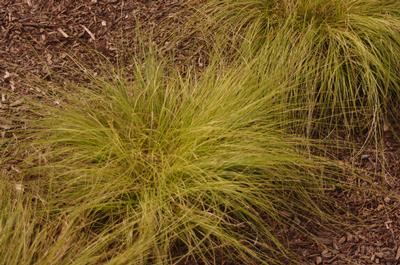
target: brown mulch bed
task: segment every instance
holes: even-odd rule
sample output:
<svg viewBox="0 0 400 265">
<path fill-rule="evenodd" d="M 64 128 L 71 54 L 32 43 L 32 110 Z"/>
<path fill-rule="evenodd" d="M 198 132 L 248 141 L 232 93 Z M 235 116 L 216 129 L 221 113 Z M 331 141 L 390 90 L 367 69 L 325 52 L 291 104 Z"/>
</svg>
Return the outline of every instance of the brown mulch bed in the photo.
<svg viewBox="0 0 400 265">
<path fill-rule="evenodd" d="M 185 1 L 177 0 L 154 1 L 144 0 L 137 1 L 97 0 L 65 0 L 61 1 L 51 0 L 0 0 L 0 73 L 2 73 L 0 80 L 0 86 L 15 91 L 18 77 L 24 77 L 28 74 L 40 76 L 45 78 L 51 76 L 53 72 L 63 72 L 70 56 L 75 56 L 79 59 L 84 60 L 95 50 L 105 56 L 112 61 L 122 54 L 134 49 L 138 33 L 135 29 L 139 26 L 146 33 L 154 32 L 153 39 L 167 49 L 177 51 L 176 61 L 184 61 L 188 56 L 194 60 L 190 63 L 203 65 L 202 59 L 198 56 L 202 47 L 201 40 L 192 38 L 190 43 L 186 40 L 172 43 L 168 41 L 173 30 L 179 31 L 190 13 L 186 7 Z M 196 1 L 191 1 L 191 5 L 195 5 Z"/>
<path fill-rule="evenodd" d="M 24 77 L 35 76 L 49 80 L 55 75 L 61 75 L 73 80 L 74 76 L 67 70 L 71 65 L 71 56 L 90 63 L 93 51 L 99 52 L 114 62 L 121 56 L 135 51 L 136 27 L 140 24 L 141 29 L 153 33 L 154 40 L 168 51 L 172 51 L 177 65 L 190 64 L 201 68 L 206 62 L 206 41 L 192 34 L 187 38 L 177 42 L 169 40 L 173 33 L 182 29 L 190 14 L 187 1 L 181 0 L 143 0 L 129 1 L 107 0 L 0 0 L 0 137 L 6 137 L 7 132 L 19 125 L 20 116 L 27 110 L 23 100 L 24 95 L 42 93 L 23 84 Z M 288 243 L 299 254 L 304 257 L 305 264 L 378 264 L 393 265 L 400 264 L 400 204 L 393 198 L 388 197 L 378 198 L 366 198 L 358 194 L 348 194 L 340 198 L 367 221 L 365 225 L 343 234 L 335 234 L 329 233 L 320 235 L 320 244 L 308 242 L 294 235 L 288 237 Z M 376 180 L 394 191 L 399 191 L 400 149 L 389 133 L 385 137 L 386 155 L 385 178 Z M 369 171 L 380 170 L 383 164 L 375 159 L 373 154 L 364 153 L 359 159 L 358 165 Z M 191 1 L 190 5 L 195 5 L 197 1 Z"/>
<path fill-rule="evenodd" d="M 400 189 L 400 144 L 393 138 L 393 134 L 388 131 L 384 137 L 384 158 L 377 158 L 374 151 L 365 151 L 356 158 L 355 165 L 364 170 L 366 174 L 370 173 L 379 172 L 374 184 L 387 188 L 387 193 L 381 196 L 368 194 L 347 194 L 338 196 L 355 214 L 361 218 L 364 222 L 362 226 L 358 226 L 341 234 L 327 233 L 320 235 L 320 244 L 308 244 L 305 242 L 298 242 L 296 246 L 296 239 L 292 241 L 292 248 L 297 249 L 297 253 L 305 257 L 306 264 L 333 264 L 338 265 L 357 264 L 361 265 L 368 264 L 375 264 L 396 265 L 400 264 L 400 204 L 398 200 L 398 192 Z M 338 216 L 338 220 L 345 220 L 346 216 Z"/>
</svg>

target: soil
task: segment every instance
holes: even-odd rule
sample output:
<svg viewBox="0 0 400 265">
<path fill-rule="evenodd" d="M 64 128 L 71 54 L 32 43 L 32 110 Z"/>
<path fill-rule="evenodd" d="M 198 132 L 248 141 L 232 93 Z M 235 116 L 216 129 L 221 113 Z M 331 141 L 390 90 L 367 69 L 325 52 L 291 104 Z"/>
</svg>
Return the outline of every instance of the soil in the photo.
<svg viewBox="0 0 400 265">
<path fill-rule="evenodd" d="M 189 34 L 187 38 L 171 41 L 174 32 L 180 31 L 189 20 L 193 9 L 201 1 L 167 0 L 137 0 L 133 1 L 111 0 L 0 0 L 0 137 L 9 137 L 11 130 L 21 126 L 20 119 L 27 111 L 23 98 L 27 95 L 40 95 L 41 100 L 46 100 L 44 91 L 27 86 L 24 81 L 32 76 L 48 79 L 58 75 L 74 81 L 73 72 L 66 70 L 71 68 L 71 58 L 76 58 L 96 67 L 95 60 L 91 61 L 94 51 L 100 53 L 113 63 L 119 58 L 134 53 L 138 39 L 136 27 L 151 33 L 153 40 L 166 51 L 173 53 L 177 66 L 182 67 L 188 64 L 201 68 L 206 64 L 206 53 L 207 41 L 194 34 Z M 289 246 L 298 254 L 304 258 L 304 264 L 378 264 L 393 265 L 400 264 L 400 204 L 394 195 L 375 196 L 353 193 L 355 194 L 336 194 L 355 214 L 363 217 L 366 225 L 357 227 L 350 231 L 338 233 L 334 232 L 319 234 L 318 244 L 304 239 L 296 234 L 288 231 L 285 237 Z M 395 194 L 400 188 L 399 174 L 400 164 L 400 146 L 393 138 L 389 130 L 384 137 L 385 161 L 376 158 L 373 151 L 363 153 L 352 160 L 360 167 L 371 173 L 377 171 L 384 172 L 384 178 L 377 178 L 376 183 L 386 187 Z M 8 172 L 18 173 L 17 164 L 9 164 Z"/>
</svg>

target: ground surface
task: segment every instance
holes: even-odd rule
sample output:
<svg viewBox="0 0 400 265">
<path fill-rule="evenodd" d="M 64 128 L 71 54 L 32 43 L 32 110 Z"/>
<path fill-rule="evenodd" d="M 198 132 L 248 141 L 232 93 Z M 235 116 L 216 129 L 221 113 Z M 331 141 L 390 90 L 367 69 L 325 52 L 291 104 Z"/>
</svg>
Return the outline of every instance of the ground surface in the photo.
<svg viewBox="0 0 400 265">
<path fill-rule="evenodd" d="M 46 94 L 45 91 L 35 90 L 24 84 L 23 79 L 33 75 L 49 79 L 56 74 L 71 80 L 75 78 L 68 69 L 71 64 L 70 55 L 89 64 L 93 51 L 98 51 L 115 63 L 116 58 L 134 52 L 137 37 L 135 29 L 139 22 L 143 30 L 154 31 L 154 40 L 165 49 L 175 53 L 175 59 L 178 65 L 191 64 L 201 68 L 205 63 L 205 41 L 191 34 L 179 42 L 169 41 L 174 32 L 179 31 L 191 13 L 190 8 L 197 3 L 192 0 L 189 7 L 187 1 L 173 0 L 136 0 L 129 1 L 107 0 L 0 0 L 0 137 L 11 137 L 9 131 L 21 126 L 20 119 L 28 112 L 22 98 L 26 95 Z M 337 195 L 366 220 L 366 225 L 344 233 L 330 233 L 320 234 L 320 244 L 308 242 L 288 231 L 284 236 L 296 252 L 303 256 L 305 264 L 380 264 L 393 265 L 400 264 L 400 204 L 390 197 L 366 197 L 359 194 Z M 399 147 L 388 132 L 385 138 L 385 152 L 388 163 L 384 164 L 385 178 L 376 180 L 395 191 L 399 191 L 400 155 Z M 383 163 L 375 159 L 373 153 L 366 152 L 355 158 L 357 164 L 370 172 L 382 169 Z M 5 169 L 9 174 L 18 174 L 18 166 L 15 162 Z M 93 60 L 92 67 L 96 66 Z"/>
</svg>

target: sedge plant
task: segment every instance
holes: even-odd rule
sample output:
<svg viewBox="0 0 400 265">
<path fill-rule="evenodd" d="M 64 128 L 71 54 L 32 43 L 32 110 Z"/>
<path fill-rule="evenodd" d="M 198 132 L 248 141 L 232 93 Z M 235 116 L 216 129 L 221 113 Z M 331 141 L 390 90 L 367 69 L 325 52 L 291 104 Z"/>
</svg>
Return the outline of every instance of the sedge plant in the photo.
<svg viewBox="0 0 400 265">
<path fill-rule="evenodd" d="M 0 180 L 0 264 L 4 265 L 31 264 L 35 264 L 35 255 L 45 253 L 49 245 L 45 244 L 40 244 L 40 238 L 42 235 L 39 231 L 39 227 L 40 223 L 33 212 L 33 205 L 28 205 L 28 200 L 23 194 L 22 185 L 13 183 L 2 178 Z"/>
<path fill-rule="evenodd" d="M 393 113 L 397 113 L 400 97 L 400 2 L 387 0 L 249 0 L 215 1 L 211 0 L 206 3 L 206 10 L 216 27 L 224 30 L 219 32 L 225 36 L 228 32 L 237 46 L 241 46 L 243 55 L 253 57 L 260 62 L 256 72 L 267 75 L 277 69 L 287 69 L 286 79 L 290 80 L 292 89 L 282 96 L 282 101 L 301 104 L 310 110 L 304 118 L 311 120 L 319 118 L 324 121 L 323 126 L 314 131 L 326 133 L 325 130 L 342 129 L 349 133 L 366 131 L 369 138 L 378 136 L 383 128 L 383 124 Z"/>
<path fill-rule="evenodd" d="M 0 172 L 0 265 L 51 265 L 55 264 L 68 265 L 77 257 L 87 257 L 87 253 L 84 251 L 87 243 L 87 235 L 73 233 L 77 228 L 62 215 L 49 215 L 53 210 L 50 209 L 41 195 L 42 185 L 36 185 L 41 182 L 25 179 L 21 179 L 8 173 Z M 3 151 L 7 149 L 3 145 L 4 149 L 0 149 L 0 165 L 4 165 L 8 162 Z M 91 260 L 88 257 L 85 261 Z"/>
<path fill-rule="evenodd" d="M 283 258 L 292 256 L 279 236 L 279 227 L 292 226 L 307 235 L 308 231 L 296 219 L 316 223 L 335 219 L 331 207 L 335 203 L 326 191 L 336 186 L 348 187 L 335 177 L 341 172 L 334 163 L 310 154 L 307 150 L 311 144 L 304 138 L 287 134 L 285 128 L 292 123 L 284 118 L 288 105 L 271 104 L 278 93 L 273 89 L 266 93 L 264 87 L 272 84 L 247 73 L 253 71 L 250 66 L 227 68 L 212 65 L 199 77 L 188 74 L 184 77 L 157 61 L 153 55 L 134 62 L 133 76 L 114 73 L 112 79 L 86 73 L 91 81 L 85 85 L 73 84 L 58 90 L 66 98 L 60 107 L 44 106 L 43 117 L 30 123 L 34 130 L 30 139 L 35 151 L 27 161 L 30 174 L 39 177 L 44 192 L 42 196 L 52 217 L 61 216 L 69 223 L 69 233 L 86 242 L 70 264 L 223 264 L 221 259 L 242 264 L 280 264 Z M 35 162 L 40 155 L 45 162 L 39 165 Z"/>
<path fill-rule="evenodd" d="M 51 224 L 47 218 L 45 212 L 38 199 L 31 195 L 29 191 L 24 190 L 24 185 L 16 183 L 10 180 L 0 179 L 0 265 L 17 265 L 21 264 L 32 265 L 71 264 L 69 262 L 73 253 L 77 253 L 80 245 L 77 239 L 67 238 L 62 224 L 55 221 Z"/>
</svg>

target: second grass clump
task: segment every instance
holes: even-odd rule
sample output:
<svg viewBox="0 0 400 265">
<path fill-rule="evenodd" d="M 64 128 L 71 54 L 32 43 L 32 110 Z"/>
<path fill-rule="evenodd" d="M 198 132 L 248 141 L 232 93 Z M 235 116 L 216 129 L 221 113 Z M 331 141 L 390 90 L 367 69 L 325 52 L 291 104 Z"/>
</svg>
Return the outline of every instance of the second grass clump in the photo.
<svg viewBox="0 0 400 265">
<path fill-rule="evenodd" d="M 398 109 L 400 98 L 400 2 L 382 0 L 240 0 L 233 1 L 208 1 L 206 12 L 211 15 L 216 26 L 223 29 L 222 34 L 230 33 L 236 43 L 260 62 L 256 70 L 262 74 L 274 72 L 278 69 L 287 69 L 286 79 L 292 81 L 291 90 L 283 97 L 284 101 L 293 104 L 301 104 L 309 110 L 308 117 L 321 119 L 325 126 L 317 128 L 318 133 L 326 134 L 325 129 L 344 129 L 348 132 L 359 129 L 369 131 L 369 137 L 376 136 L 381 132 L 383 123 Z"/>
</svg>

